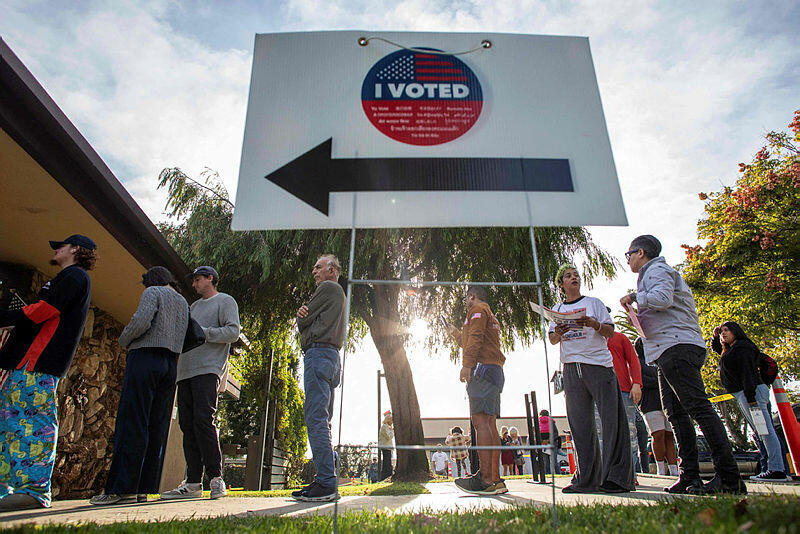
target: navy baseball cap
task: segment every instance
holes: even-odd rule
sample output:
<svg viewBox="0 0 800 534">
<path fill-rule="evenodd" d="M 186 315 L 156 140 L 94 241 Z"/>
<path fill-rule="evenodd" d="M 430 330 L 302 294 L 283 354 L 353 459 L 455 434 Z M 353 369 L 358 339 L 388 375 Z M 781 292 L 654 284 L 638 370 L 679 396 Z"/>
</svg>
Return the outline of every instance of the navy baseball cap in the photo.
<svg viewBox="0 0 800 534">
<path fill-rule="evenodd" d="M 65 244 L 68 244 L 85 248 L 89 250 L 96 250 L 96 245 L 93 240 L 86 236 L 78 234 L 74 234 L 61 241 L 49 241 L 50 246 L 55 251 Z"/>
<path fill-rule="evenodd" d="M 189 276 L 192 277 L 199 275 L 207 276 L 211 276 L 215 280 L 219 280 L 219 275 L 213 267 L 209 266 L 200 266 L 195 269 Z"/>
</svg>

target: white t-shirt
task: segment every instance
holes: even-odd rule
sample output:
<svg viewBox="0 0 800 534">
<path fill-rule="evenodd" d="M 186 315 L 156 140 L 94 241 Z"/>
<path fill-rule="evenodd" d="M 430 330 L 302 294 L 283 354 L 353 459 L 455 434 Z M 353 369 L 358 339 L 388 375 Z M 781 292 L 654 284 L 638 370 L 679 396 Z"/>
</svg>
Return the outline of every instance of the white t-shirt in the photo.
<svg viewBox="0 0 800 534">
<path fill-rule="evenodd" d="M 568 331 L 561 337 L 560 348 L 560 358 L 562 363 L 582 363 L 612 367 L 613 363 L 612 355 L 607 347 L 607 339 L 590 327 L 582 328 Z M 602 324 L 614 324 L 604 304 L 598 298 L 583 296 L 576 301 L 559 303 L 553 309 L 562 313 L 582 312 L 587 316 L 595 319 Z M 554 332 L 556 324 L 552 321 L 549 326 L 549 332 Z"/>
<path fill-rule="evenodd" d="M 435 471 L 441 471 L 445 469 L 447 464 L 448 455 L 442 451 L 438 451 L 432 454 L 432 459 Z"/>
</svg>

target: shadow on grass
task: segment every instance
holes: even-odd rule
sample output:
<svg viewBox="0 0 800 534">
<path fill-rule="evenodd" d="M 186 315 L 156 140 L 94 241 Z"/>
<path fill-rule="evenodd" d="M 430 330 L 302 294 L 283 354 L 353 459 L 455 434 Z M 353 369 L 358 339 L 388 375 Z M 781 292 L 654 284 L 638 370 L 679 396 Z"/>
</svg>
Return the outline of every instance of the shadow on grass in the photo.
<svg viewBox="0 0 800 534">
<path fill-rule="evenodd" d="M 416 482 L 393 482 L 388 485 L 374 489 L 369 494 L 373 496 L 387 496 L 408 495 L 429 494 L 430 492 L 422 483 Z"/>
</svg>

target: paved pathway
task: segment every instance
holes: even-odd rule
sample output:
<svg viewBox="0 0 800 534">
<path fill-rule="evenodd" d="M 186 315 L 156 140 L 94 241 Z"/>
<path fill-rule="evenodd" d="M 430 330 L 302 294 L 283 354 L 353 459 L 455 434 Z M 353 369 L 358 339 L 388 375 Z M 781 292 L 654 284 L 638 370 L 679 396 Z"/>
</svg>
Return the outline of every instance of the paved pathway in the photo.
<svg viewBox="0 0 800 534">
<path fill-rule="evenodd" d="M 148 503 L 101 507 L 89 505 L 87 501 L 56 501 L 50 509 L 4 513 L 0 513 L 0 528 L 28 523 L 45 524 L 111 523 L 127 521 L 155 521 L 195 519 L 231 515 L 241 517 L 268 515 L 298 516 L 310 514 L 327 514 L 333 512 L 333 504 L 299 503 L 289 498 L 240 498 L 230 497 L 214 501 L 199 499 L 180 501 L 152 501 Z M 510 490 L 508 494 L 490 497 L 468 495 L 461 492 L 451 483 L 431 483 L 426 486 L 432 494 L 400 496 L 361 496 L 343 497 L 339 502 L 339 511 L 387 509 L 398 513 L 437 512 L 452 512 L 491 508 L 500 509 L 521 505 L 548 506 L 552 501 L 552 486 L 533 484 L 526 480 L 508 480 L 507 484 Z M 667 477 L 647 476 L 640 475 L 640 485 L 634 493 L 619 495 L 590 495 L 562 494 L 559 489 L 568 483 L 568 477 L 556 479 L 556 499 L 558 504 L 568 505 L 597 503 L 640 504 L 669 497 L 661 489 L 673 480 Z M 788 484 L 747 483 L 750 493 L 775 493 L 796 495 L 800 501 L 800 483 Z"/>
</svg>

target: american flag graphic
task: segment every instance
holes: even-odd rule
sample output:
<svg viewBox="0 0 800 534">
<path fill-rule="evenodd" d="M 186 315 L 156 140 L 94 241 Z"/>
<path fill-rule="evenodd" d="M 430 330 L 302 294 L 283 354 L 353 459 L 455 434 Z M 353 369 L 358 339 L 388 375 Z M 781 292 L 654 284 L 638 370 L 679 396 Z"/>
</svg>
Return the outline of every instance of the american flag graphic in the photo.
<svg viewBox="0 0 800 534">
<path fill-rule="evenodd" d="M 400 81 L 404 82 L 419 81 L 434 81 L 438 82 L 449 81 L 467 81 L 468 79 L 463 70 L 448 56 L 432 54 L 416 53 L 401 56 L 378 71 L 376 78 L 383 82 L 389 82 Z"/>
</svg>

